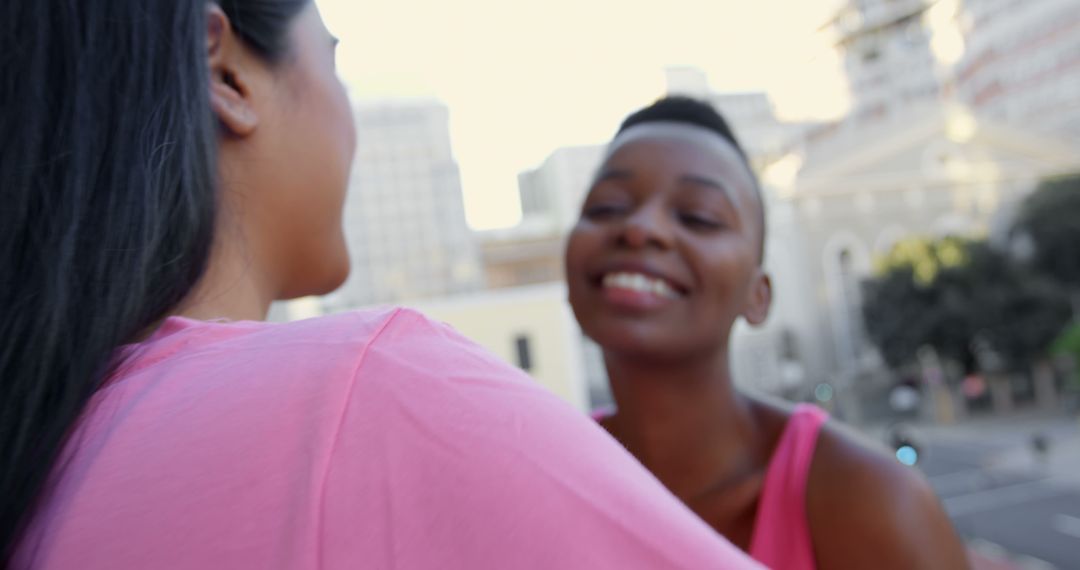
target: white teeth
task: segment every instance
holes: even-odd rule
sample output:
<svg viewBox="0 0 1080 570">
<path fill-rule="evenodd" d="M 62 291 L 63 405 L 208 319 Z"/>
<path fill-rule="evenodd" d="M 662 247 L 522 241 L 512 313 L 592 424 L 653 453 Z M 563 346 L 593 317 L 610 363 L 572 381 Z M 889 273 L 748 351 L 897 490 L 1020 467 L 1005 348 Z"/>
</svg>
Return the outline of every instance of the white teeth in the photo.
<svg viewBox="0 0 1080 570">
<path fill-rule="evenodd" d="M 654 278 L 638 273 L 617 272 L 605 275 L 602 283 L 605 288 L 616 287 L 646 293 L 651 293 L 661 297 L 673 299 L 678 298 L 678 294 L 668 283 L 663 280 Z"/>
</svg>

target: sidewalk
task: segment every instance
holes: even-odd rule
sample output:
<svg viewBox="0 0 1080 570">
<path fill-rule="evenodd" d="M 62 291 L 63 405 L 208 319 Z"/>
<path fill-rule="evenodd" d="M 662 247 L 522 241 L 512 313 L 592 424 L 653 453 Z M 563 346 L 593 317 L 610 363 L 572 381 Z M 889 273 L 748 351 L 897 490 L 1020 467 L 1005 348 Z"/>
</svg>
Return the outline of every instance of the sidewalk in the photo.
<svg viewBox="0 0 1080 570">
<path fill-rule="evenodd" d="M 1080 419 L 1061 416 L 1049 416 L 1037 414 L 1025 414 L 1013 416 L 973 419 L 950 426 L 942 426 L 921 424 L 913 425 L 915 431 L 930 441 L 945 441 L 990 448 L 985 467 L 997 470 L 1039 474 L 1054 484 L 1080 490 Z M 1033 442 L 1037 435 L 1041 435 L 1046 443 L 1045 452 L 1040 453 Z"/>
<path fill-rule="evenodd" d="M 973 570 L 1054 570 L 1054 568 L 1042 562 L 1024 559 L 1017 559 L 999 547 L 990 543 L 985 543 L 977 540 L 968 545 L 968 556 Z"/>
<path fill-rule="evenodd" d="M 1051 523 L 1056 513 L 1071 522 L 1077 521 L 1075 493 L 1080 492 L 1080 418 L 1027 412 L 1003 417 L 978 417 L 947 426 L 913 422 L 905 425 L 918 444 L 925 445 L 929 451 L 924 469 L 945 502 L 958 510 L 949 511 L 966 525 L 969 555 L 973 568 L 980 570 L 1047 570 L 1055 567 L 1046 562 L 1017 552 L 1033 553 L 1059 561 L 1063 537 L 1051 538 Z M 988 520 L 988 526 L 972 523 L 972 515 L 958 514 L 973 501 L 980 503 L 1003 502 L 986 510 L 986 517 L 1017 517 L 1027 524 L 1009 539 L 1002 538 L 1001 530 Z M 879 441 L 884 441 L 887 427 L 880 425 L 864 432 Z M 1072 497 L 1055 506 L 1046 505 L 1045 496 Z M 1009 551 L 1001 545 L 1008 545 L 1014 552 Z"/>
<path fill-rule="evenodd" d="M 1018 446 L 995 456 L 991 464 L 993 468 L 1012 471 L 1035 472 L 1045 475 L 1051 483 L 1080 490 L 1080 423 L 1070 431 L 1064 430 L 1051 431 L 1047 433 L 1047 448 L 1045 453 L 1038 453 L 1030 443 L 1026 446 Z"/>
</svg>

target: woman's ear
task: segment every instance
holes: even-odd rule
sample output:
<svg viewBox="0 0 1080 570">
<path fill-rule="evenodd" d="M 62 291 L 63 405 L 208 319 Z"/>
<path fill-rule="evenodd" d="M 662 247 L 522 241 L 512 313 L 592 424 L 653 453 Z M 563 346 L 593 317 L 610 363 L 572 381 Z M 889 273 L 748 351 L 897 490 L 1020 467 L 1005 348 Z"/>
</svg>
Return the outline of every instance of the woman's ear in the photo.
<svg viewBox="0 0 1080 570">
<path fill-rule="evenodd" d="M 245 68 L 247 54 L 240 38 L 236 35 L 226 14 L 215 4 L 210 4 L 207 9 L 207 51 L 210 76 L 210 99 L 211 107 L 220 124 L 231 135 L 237 137 L 246 137 L 252 134 L 258 125 L 258 115 L 252 103 Z"/>
<path fill-rule="evenodd" d="M 746 319 L 749 324 L 756 326 L 763 324 L 768 317 L 771 308 L 772 298 L 772 291 L 771 278 L 763 269 L 759 268 L 752 284 L 747 304 L 742 316 Z"/>
</svg>

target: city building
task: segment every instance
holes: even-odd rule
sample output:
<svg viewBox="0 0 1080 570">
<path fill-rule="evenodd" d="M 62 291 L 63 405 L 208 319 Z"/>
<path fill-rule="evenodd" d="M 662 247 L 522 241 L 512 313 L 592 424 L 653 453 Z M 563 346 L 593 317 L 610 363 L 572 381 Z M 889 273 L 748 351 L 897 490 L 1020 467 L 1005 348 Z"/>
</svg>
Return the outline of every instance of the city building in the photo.
<svg viewBox="0 0 1080 570">
<path fill-rule="evenodd" d="M 846 123 L 848 128 L 904 114 L 913 106 L 935 102 L 962 104 L 978 115 L 1031 132 L 1080 140 L 1080 5 L 1076 0 L 849 0 L 821 30 L 843 59 L 853 105 Z"/>
<path fill-rule="evenodd" d="M 1074 0 L 965 0 L 958 16 L 965 33 L 965 48 L 952 73 L 955 99 L 971 108 L 977 115 L 1010 125 L 1021 126 L 1032 132 L 1069 138 L 1080 143 L 1080 4 Z"/>
<path fill-rule="evenodd" d="M 465 293 L 479 289 L 484 285 L 479 248 L 465 218 L 459 171 L 452 152 L 448 127 L 448 110 L 442 103 L 424 100 L 395 100 L 360 104 L 356 109 L 358 145 L 344 216 L 353 268 L 350 278 L 342 288 L 323 299 L 327 311 Z"/>
<path fill-rule="evenodd" d="M 522 219 L 527 231 L 539 231 L 544 228 L 556 234 L 564 233 L 576 223 L 586 194 L 604 157 L 606 145 L 588 145 L 556 149 L 538 168 L 519 174 L 519 190 L 522 207 Z"/>
<path fill-rule="evenodd" d="M 913 117 L 894 117 L 812 146 L 795 178 L 787 186 L 770 186 L 769 266 L 774 276 L 775 298 L 773 317 L 761 336 L 772 330 L 773 355 L 794 356 L 808 387 L 823 382 L 844 387 L 872 388 L 872 383 L 854 381 L 881 372 L 881 364 L 865 336 L 861 311 L 861 282 L 872 275 L 874 258 L 888 252 L 897 241 L 912 236 L 1002 237 L 1017 204 L 1044 178 L 1080 170 L 1080 148 L 1070 142 L 1034 134 L 975 117 L 967 108 L 933 105 Z"/>
<path fill-rule="evenodd" d="M 800 143 L 805 134 L 817 124 L 806 122 L 787 122 L 779 119 L 772 101 L 766 92 L 751 92 L 735 93 L 714 91 L 709 85 L 707 77 L 701 70 L 691 67 L 671 67 L 665 70 L 668 95 L 684 95 L 707 101 L 713 105 L 726 119 L 757 169 L 778 158 Z"/>
<path fill-rule="evenodd" d="M 941 95 L 945 66 L 934 47 L 956 42 L 956 36 L 945 21 L 936 31 L 929 26 L 927 14 L 935 0 L 848 0 L 820 30 L 840 53 L 851 94 L 851 108 L 846 122 L 858 125 L 899 113 L 912 103 L 938 100 Z"/>
<path fill-rule="evenodd" d="M 581 410 L 586 411 L 590 405 L 582 350 L 581 333 L 566 301 L 567 295 L 564 283 L 554 282 L 540 285 L 487 291 L 450 298 L 408 303 L 429 316 L 451 325 L 460 333 L 509 363 L 522 369 L 540 384 Z"/>
<path fill-rule="evenodd" d="M 553 153 L 537 168 L 520 174 L 518 179 L 522 216 L 521 222 L 514 227 L 482 232 L 478 236 L 487 286 L 493 289 L 563 281 L 562 261 L 565 236 L 577 221 L 585 195 L 602 160 L 605 147 L 600 145 L 560 148 Z"/>
<path fill-rule="evenodd" d="M 507 288 L 563 281 L 563 253 L 565 242 L 564 233 L 551 231 L 547 224 L 533 225 L 530 219 L 519 225 L 508 229 L 485 231 L 478 236 L 487 287 L 491 289 Z"/>
</svg>

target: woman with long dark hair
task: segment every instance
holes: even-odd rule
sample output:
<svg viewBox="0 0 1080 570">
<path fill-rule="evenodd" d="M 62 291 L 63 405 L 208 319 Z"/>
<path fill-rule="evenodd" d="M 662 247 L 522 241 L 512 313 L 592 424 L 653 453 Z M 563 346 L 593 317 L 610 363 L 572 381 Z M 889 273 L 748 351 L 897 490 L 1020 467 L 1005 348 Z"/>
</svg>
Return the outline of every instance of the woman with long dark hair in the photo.
<svg viewBox="0 0 1080 570">
<path fill-rule="evenodd" d="M 523 376 L 442 326 L 403 309 L 355 313 L 288 324 L 261 324 L 271 300 L 331 291 L 349 272 L 340 216 L 355 140 L 349 104 L 333 67 L 334 43 L 311 0 L 10 0 L 0 5 L 0 564 L 18 568 L 214 568 L 743 567 L 746 560 L 702 525 L 601 431 Z"/>
</svg>

